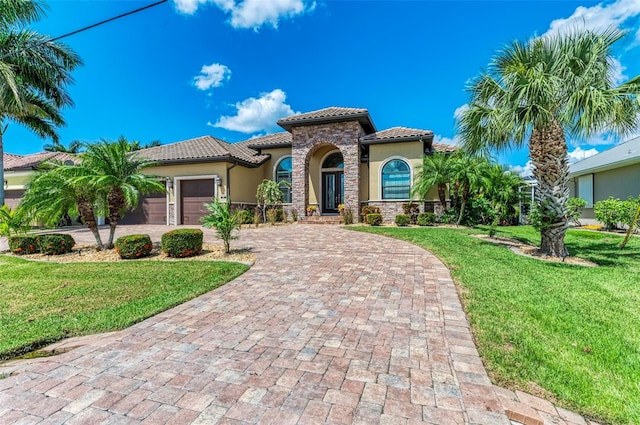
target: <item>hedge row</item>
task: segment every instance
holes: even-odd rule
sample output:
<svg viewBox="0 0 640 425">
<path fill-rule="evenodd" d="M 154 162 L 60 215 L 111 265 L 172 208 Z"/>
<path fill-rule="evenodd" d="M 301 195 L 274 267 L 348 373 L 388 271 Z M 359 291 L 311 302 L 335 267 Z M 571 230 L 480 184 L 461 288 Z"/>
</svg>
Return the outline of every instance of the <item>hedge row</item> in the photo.
<svg viewBox="0 0 640 425">
<path fill-rule="evenodd" d="M 18 255 L 26 255 L 40 252 L 46 255 L 58 255 L 70 252 L 75 244 L 75 241 L 71 235 L 65 234 L 43 234 L 41 235 L 31 235 L 11 236 L 8 241 L 11 252 Z"/>
</svg>

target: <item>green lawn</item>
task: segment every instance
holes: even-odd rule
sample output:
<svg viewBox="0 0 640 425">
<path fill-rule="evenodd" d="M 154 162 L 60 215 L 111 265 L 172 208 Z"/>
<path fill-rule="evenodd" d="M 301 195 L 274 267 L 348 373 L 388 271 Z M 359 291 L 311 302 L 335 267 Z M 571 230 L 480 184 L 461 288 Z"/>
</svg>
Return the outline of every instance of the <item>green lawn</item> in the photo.
<svg viewBox="0 0 640 425">
<path fill-rule="evenodd" d="M 218 287 L 238 276 L 248 269 L 247 265 L 224 262 L 190 261 L 179 262 L 137 261 L 106 263 L 71 263 L 63 264 L 36 262 L 0 255 L 0 359 L 6 359 L 38 348 L 66 337 L 84 335 L 121 329 Z"/>
<path fill-rule="evenodd" d="M 598 263 L 601 267 L 593 268 L 546 262 L 516 255 L 507 249 L 469 236 L 475 233 L 486 233 L 486 229 L 359 227 L 354 229 L 405 239 L 432 251 L 449 267 L 456 282 L 465 289 L 462 297 L 481 355 L 495 383 L 513 388 L 528 389 L 534 383 L 549 391 L 560 405 L 594 418 L 620 424 L 640 423 L 640 238 L 633 238 L 625 250 L 617 248 L 622 237 L 600 233 L 574 230 L 567 233 L 566 242 L 571 253 Z M 539 244 L 539 235 L 531 227 L 507 227 L 498 229 L 498 236 L 512 237 Z"/>
</svg>

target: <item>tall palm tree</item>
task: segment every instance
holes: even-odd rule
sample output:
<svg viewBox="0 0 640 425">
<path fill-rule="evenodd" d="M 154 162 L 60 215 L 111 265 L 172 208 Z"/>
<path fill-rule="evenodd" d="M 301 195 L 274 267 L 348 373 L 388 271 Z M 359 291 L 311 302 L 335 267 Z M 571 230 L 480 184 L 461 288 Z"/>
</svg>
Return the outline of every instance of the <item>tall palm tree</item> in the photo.
<svg viewBox="0 0 640 425">
<path fill-rule="evenodd" d="M 93 184 L 79 178 L 83 170 L 79 167 L 72 165 L 66 165 L 59 163 L 51 163 L 43 166 L 29 183 L 18 208 L 18 214 L 26 222 L 41 220 L 47 225 L 54 226 L 58 224 L 61 218 L 67 214 L 78 213 L 95 238 L 99 249 L 103 249 L 103 245 L 96 220 L 96 210 L 100 201 L 98 192 Z"/>
<path fill-rule="evenodd" d="M 106 248 L 111 250 L 118 221 L 122 218 L 126 210 L 132 210 L 137 207 L 140 194 L 166 191 L 164 181 L 157 176 L 141 173 L 145 169 L 157 163 L 140 157 L 132 150 L 131 143 L 121 136 L 117 141 L 113 142 L 104 140 L 86 145 L 86 151 L 81 154 L 81 164 L 79 168 L 83 170 L 80 174 L 79 182 L 95 186 L 100 194 L 104 197 L 107 215 L 110 226 L 110 233 Z"/>
<path fill-rule="evenodd" d="M 529 154 L 534 166 L 533 174 L 538 182 L 536 201 L 542 209 L 541 252 L 555 256 L 568 256 L 564 238 L 568 225 L 567 210 L 568 188 L 567 135 L 582 138 L 607 132 L 622 134 L 635 130 L 639 122 L 640 102 L 637 96 L 640 91 L 640 76 L 616 87 L 613 82 L 613 66 L 612 46 L 625 35 L 616 29 L 609 29 L 604 31 L 576 30 L 570 33 L 550 35 L 524 42 L 516 41 L 507 46 L 492 59 L 486 72 L 477 77 L 469 88 L 471 95 L 470 108 L 463 113 L 458 125 L 465 148 L 472 152 L 488 149 L 505 149 L 523 146 L 528 139 Z"/>
<path fill-rule="evenodd" d="M 83 142 L 78 140 L 74 140 L 69 143 L 69 146 L 65 146 L 59 142 L 49 143 L 44 145 L 43 149 L 48 152 L 61 152 L 73 154 L 77 154 L 82 150 L 83 146 Z"/>
<path fill-rule="evenodd" d="M 437 152 L 432 155 L 428 155 L 424 156 L 422 165 L 418 167 L 418 171 L 416 175 L 412 189 L 412 195 L 417 195 L 422 199 L 426 199 L 428 192 L 433 186 L 437 186 L 438 194 L 439 199 L 443 208 L 446 209 L 446 194 L 447 184 L 451 183 L 453 172 L 453 162 L 449 160 L 450 155 L 442 152 Z"/>
<path fill-rule="evenodd" d="M 62 108 L 73 104 L 66 90 L 67 85 L 72 82 L 71 71 L 81 64 L 79 57 L 64 44 L 53 41 L 48 37 L 26 28 L 27 24 L 38 20 L 45 15 L 42 3 L 34 0 L 0 0 L 0 181 L 4 181 L 3 146 L 3 137 L 7 127 L 5 121 L 12 121 L 24 125 L 40 137 L 49 137 L 57 141 L 56 127 L 64 125 L 64 120 L 60 112 Z M 4 185 L 0 185 L 0 206 L 4 204 Z"/>
</svg>

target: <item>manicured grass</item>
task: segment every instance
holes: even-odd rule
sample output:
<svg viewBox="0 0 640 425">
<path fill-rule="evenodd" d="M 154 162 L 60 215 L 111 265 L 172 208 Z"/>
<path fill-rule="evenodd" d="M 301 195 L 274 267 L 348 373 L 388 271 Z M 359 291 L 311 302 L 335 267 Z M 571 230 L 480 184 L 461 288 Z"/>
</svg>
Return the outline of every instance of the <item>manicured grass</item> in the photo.
<svg viewBox="0 0 640 425">
<path fill-rule="evenodd" d="M 218 287 L 246 271 L 249 267 L 236 263 L 199 261 L 170 262 L 143 261 L 59 264 L 27 261 L 7 256 L 0 257 L 0 359 L 6 359 L 38 348 L 66 337 L 91 334 L 121 329 Z"/>
<path fill-rule="evenodd" d="M 566 241 L 571 254 L 596 262 L 601 267 L 593 268 L 546 262 L 516 255 L 507 249 L 469 236 L 475 233 L 486 233 L 486 229 L 360 227 L 359 230 L 386 235 L 410 241 L 435 253 L 449 268 L 458 285 L 482 357 L 494 381 L 502 385 L 531 391 L 537 385 L 550 392 L 560 405 L 594 418 L 621 424 L 640 423 L 640 238 L 634 238 L 622 252 L 617 246 L 623 238 L 602 233 L 574 230 L 568 232 Z M 539 236 L 531 227 L 507 227 L 498 229 L 498 235 L 539 243 Z"/>
</svg>

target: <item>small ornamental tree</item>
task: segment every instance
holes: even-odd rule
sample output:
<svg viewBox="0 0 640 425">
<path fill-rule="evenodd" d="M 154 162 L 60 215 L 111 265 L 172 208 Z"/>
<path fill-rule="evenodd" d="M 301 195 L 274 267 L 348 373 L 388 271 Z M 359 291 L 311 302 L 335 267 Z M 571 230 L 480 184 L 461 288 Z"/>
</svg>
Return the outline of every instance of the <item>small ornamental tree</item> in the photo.
<svg viewBox="0 0 640 425">
<path fill-rule="evenodd" d="M 282 202 L 283 197 L 280 184 L 272 180 L 264 179 L 260 185 L 258 186 L 256 196 L 257 202 L 261 209 L 263 222 L 267 220 L 266 214 L 267 210 L 275 207 Z"/>
<path fill-rule="evenodd" d="M 210 214 L 201 218 L 204 228 L 214 228 L 216 231 L 216 236 L 224 241 L 225 253 L 230 253 L 230 241 L 238 238 L 236 232 L 239 232 L 240 226 L 240 217 L 238 212 L 234 213 L 231 212 L 231 204 L 229 199 L 224 203 L 214 198 L 212 203 L 204 204 Z"/>
</svg>

